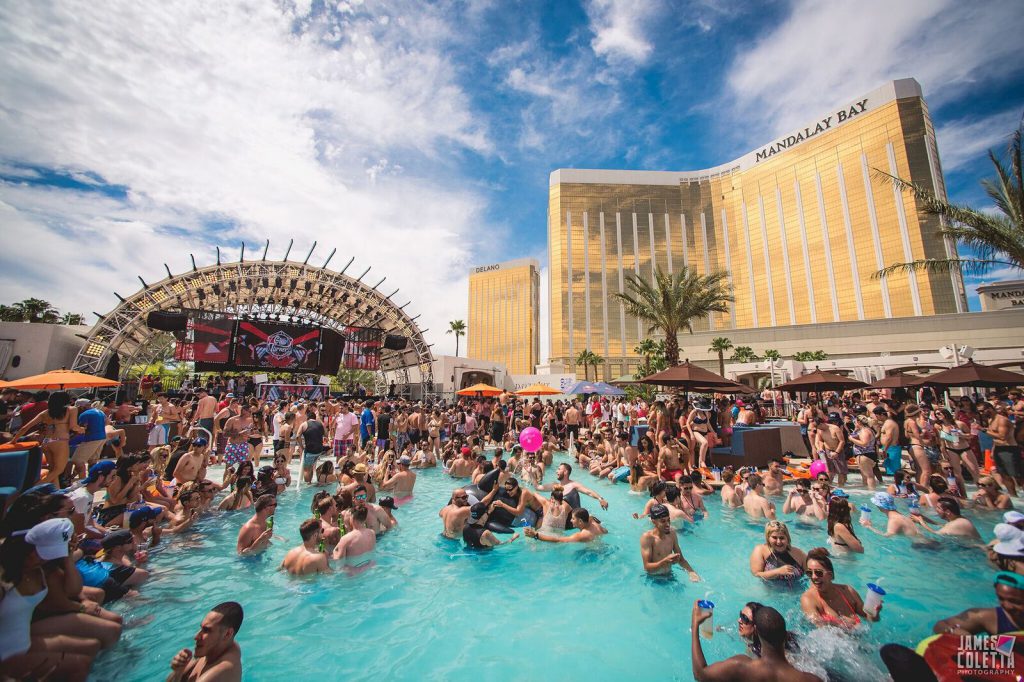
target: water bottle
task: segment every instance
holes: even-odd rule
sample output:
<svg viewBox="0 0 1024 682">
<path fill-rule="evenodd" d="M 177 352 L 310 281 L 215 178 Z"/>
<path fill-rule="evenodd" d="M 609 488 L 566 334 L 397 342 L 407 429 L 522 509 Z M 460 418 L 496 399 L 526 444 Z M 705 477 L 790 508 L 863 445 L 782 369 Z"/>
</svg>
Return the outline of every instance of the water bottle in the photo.
<svg viewBox="0 0 1024 682">
<path fill-rule="evenodd" d="M 722 469 L 717 467 L 712 469 L 712 476 L 715 481 L 722 481 Z"/>
<path fill-rule="evenodd" d="M 267 517 L 267 530 L 272 531 L 273 531 L 274 521 L 274 517 L 275 516 L 271 515 Z"/>
<path fill-rule="evenodd" d="M 870 522 L 871 509 L 867 505 L 862 505 L 859 507 L 860 513 L 860 520 L 859 518 L 861 524 L 866 524 Z"/>
<path fill-rule="evenodd" d="M 714 630 L 713 621 L 713 617 L 714 603 L 709 600 L 705 599 L 698 602 L 698 606 L 702 612 L 710 614 L 710 617 L 705 620 L 700 624 L 699 629 L 700 635 L 707 639 L 712 639 Z"/>
<path fill-rule="evenodd" d="M 908 507 L 910 515 L 920 515 L 919 497 L 916 493 L 911 493 L 908 497 Z"/>
</svg>

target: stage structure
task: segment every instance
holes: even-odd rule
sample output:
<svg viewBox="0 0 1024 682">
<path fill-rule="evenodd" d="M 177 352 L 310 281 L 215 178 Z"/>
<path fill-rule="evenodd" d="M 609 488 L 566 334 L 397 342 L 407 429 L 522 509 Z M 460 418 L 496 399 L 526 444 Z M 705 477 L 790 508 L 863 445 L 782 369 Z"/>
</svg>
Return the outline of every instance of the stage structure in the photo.
<svg viewBox="0 0 1024 682">
<path fill-rule="evenodd" d="M 432 390 L 432 353 L 415 321 L 420 315 L 410 317 L 404 310 L 412 301 L 397 306 L 392 300 L 398 289 L 384 295 L 379 289 L 386 277 L 371 285 L 362 281 L 372 269 L 367 266 L 357 278 L 345 273 L 354 261 L 352 257 L 339 272 L 326 269 L 337 249 L 333 250 L 321 268 L 308 263 L 316 247 L 316 241 L 303 262 L 289 261 L 292 241 L 282 261 L 267 260 L 268 240 L 260 260 L 244 260 L 244 244 L 238 262 L 222 262 L 218 246 L 216 264 L 199 268 L 192 255 L 192 271 L 176 276 L 165 263 L 167 278 L 149 285 L 139 276 L 143 288 L 126 299 L 115 292 L 120 304 L 104 316 L 94 312 L 100 319 L 87 336 L 72 369 L 94 374 L 114 374 L 124 379 L 130 366 L 149 363 L 172 355 L 176 339 L 169 333 L 148 327 L 147 318 L 153 312 L 175 313 L 194 310 L 231 314 L 240 320 L 268 320 L 315 326 L 338 331 L 351 327 L 380 328 L 385 335 L 408 339 L 403 348 L 395 349 L 384 345 L 374 387 L 378 394 L 385 392 L 390 381 L 409 386 L 419 384 L 420 396 Z"/>
</svg>

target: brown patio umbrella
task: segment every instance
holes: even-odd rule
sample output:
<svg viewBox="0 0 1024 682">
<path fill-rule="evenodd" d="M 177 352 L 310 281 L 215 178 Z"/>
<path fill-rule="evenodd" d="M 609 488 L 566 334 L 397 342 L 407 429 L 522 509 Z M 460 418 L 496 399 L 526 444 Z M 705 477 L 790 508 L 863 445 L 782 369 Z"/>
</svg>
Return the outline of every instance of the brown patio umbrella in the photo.
<svg viewBox="0 0 1024 682">
<path fill-rule="evenodd" d="M 914 388 L 920 387 L 920 381 L 924 378 L 900 372 L 898 372 L 887 376 L 871 384 L 868 388 L 877 389 Z"/>
<path fill-rule="evenodd" d="M 816 369 L 815 371 L 775 387 L 778 390 L 792 393 L 801 392 L 844 391 L 867 387 L 867 383 L 837 374 L 826 372 Z"/>
<path fill-rule="evenodd" d="M 969 360 L 965 363 L 934 375 L 920 378 L 914 386 L 953 387 L 967 386 L 990 387 L 1005 387 L 1024 386 L 1024 375 L 994 367 L 980 364 Z"/>
<path fill-rule="evenodd" d="M 680 364 L 641 379 L 637 383 L 676 387 L 689 391 L 745 392 L 749 392 L 749 387 L 744 386 L 694 364 L 687 360 Z"/>
</svg>

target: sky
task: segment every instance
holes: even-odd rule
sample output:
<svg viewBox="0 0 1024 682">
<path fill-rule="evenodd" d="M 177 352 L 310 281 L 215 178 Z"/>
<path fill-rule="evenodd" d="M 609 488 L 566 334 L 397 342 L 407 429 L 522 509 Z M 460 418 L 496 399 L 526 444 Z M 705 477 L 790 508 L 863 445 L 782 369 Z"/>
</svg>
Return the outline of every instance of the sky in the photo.
<svg viewBox="0 0 1024 682">
<path fill-rule="evenodd" d="M 321 264 L 335 247 L 334 268 L 348 261 L 401 289 L 394 299 L 419 318 L 436 355 L 455 352 L 447 322 L 466 318 L 470 266 L 530 256 L 542 262 L 542 356 L 547 356 L 547 198 L 549 173 L 558 167 L 685 170 L 718 166 L 894 78 L 915 77 L 931 109 L 950 199 L 988 210 L 992 204 L 978 183 L 992 174 L 986 151 L 1003 152 L 1024 111 L 1024 22 L 1019 0 L 893 0 L 756 2 L 727 0 L 421 1 L 116 1 L 0 4 L 0 303 L 39 296 L 64 311 L 105 313 L 140 284 L 190 268 L 189 253 L 201 264 L 213 263 L 217 245 L 226 260 L 259 252 L 268 238 L 271 258 L 282 257 L 290 239 L 301 258 L 318 242 L 310 263 Z"/>
</svg>

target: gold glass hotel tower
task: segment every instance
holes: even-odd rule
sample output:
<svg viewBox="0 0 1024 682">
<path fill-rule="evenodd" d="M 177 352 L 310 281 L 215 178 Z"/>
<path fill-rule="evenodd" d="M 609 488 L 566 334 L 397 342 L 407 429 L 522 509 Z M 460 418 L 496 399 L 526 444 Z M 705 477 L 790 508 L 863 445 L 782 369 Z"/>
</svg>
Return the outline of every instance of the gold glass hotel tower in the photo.
<svg viewBox="0 0 1024 682">
<path fill-rule="evenodd" d="M 622 291 L 629 273 L 651 280 L 654 264 L 670 273 L 683 264 L 699 273 L 726 271 L 736 299 L 728 314 L 716 314 L 694 326 L 696 331 L 744 329 L 963 312 L 968 308 L 961 278 L 947 274 L 901 274 L 878 280 L 871 275 L 888 264 L 951 255 L 956 247 L 936 236 L 939 219 L 923 214 L 912 195 L 900 193 L 871 169 L 880 169 L 946 196 L 931 120 L 918 83 L 911 78 L 890 82 L 727 164 L 708 170 L 676 172 L 558 169 L 550 175 L 548 220 L 551 334 L 550 360 L 572 368 L 577 354 L 586 348 L 606 358 L 605 379 L 634 371 L 638 361 L 633 349 L 647 334 L 647 326 L 629 315 L 611 294 Z"/>
<path fill-rule="evenodd" d="M 539 262 L 534 259 L 520 259 L 476 267 L 471 270 L 469 281 L 469 307 L 467 327 L 467 354 L 468 358 L 504 363 L 509 374 L 531 374 L 539 360 Z"/>
</svg>

